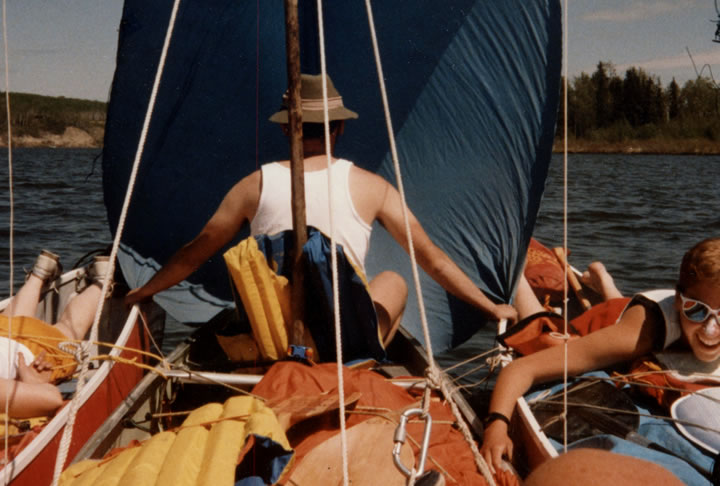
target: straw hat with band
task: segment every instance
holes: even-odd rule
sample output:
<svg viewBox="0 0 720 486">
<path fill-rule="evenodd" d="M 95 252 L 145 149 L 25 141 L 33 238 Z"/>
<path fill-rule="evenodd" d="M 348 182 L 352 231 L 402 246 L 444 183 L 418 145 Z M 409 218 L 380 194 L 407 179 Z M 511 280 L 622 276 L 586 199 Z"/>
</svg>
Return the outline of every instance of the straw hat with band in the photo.
<svg viewBox="0 0 720 486">
<path fill-rule="evenodd" d="M 315 75 L 301 74 L 301 87 L 300 91 L 302 111 L 302 119 L 303 123 L 324 123 L 324 106 L 322 88 L 322 75 Z M 354 119 L 359 118 L 356 113 L 344 107 L 342 98 L 334 86 L 329 76 L 327 76 L 327 91 L 328 117 L 329 121 L 337 120 Z M 288 124 L 288 92 L 283 95 L 282 109 L 269 118 L 271 122 L 283 124 Z"/>
</svg>

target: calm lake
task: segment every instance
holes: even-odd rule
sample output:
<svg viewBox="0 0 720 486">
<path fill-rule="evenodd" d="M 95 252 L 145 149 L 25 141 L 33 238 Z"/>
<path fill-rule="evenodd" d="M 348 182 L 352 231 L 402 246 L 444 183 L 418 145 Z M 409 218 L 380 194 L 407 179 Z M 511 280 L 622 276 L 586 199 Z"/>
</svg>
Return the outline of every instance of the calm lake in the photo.
<svg viewBox="0 0 720 486">
<path fill-rule="evenodd" d="M 570 260 L 579 269 L 596 260 L 601 260 L 615 277 L 617 286 L 627 294 L 650 288 L 667 287 L 673 284 L 682 253 L 694 243 L 708 236 L 720 236 L 720 156 L 595 155 L 571 154 L 568 158 L 568 245 L 571 251 Z M 99 149 L 15 149 L 13 157 L 14 200 L 14 270 L 15 292 L 24 279 L 24 270 L 31 267 L 38 252 L 44 247 L 60 253 L 66 270 L 88 252 L 107 247 L 111 242 L 103 204 Z M 536 238 L 550 246 L 561 246 L 563 238 L 563 158 L 557 154 L 553 159 L 535 234 Z M 0 154 L 0 178 L 4 187 L 0 192 L 0 295 L 8 295 L 10 278 L 10 215 L 7 152 Z M 485 341 L 471 343 L 471 348 L 483 348 Z"/>
</svg>

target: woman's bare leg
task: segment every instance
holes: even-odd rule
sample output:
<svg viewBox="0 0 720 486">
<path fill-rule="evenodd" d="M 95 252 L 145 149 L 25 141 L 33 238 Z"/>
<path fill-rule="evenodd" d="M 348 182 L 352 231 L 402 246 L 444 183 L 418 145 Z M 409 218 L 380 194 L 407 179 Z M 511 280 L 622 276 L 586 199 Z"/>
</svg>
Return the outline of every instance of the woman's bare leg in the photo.
<svg viewBox="0 0 720 486">
<path fill-rule="evenodd" d="M 518 319 L 521 320 L 536 313 L 548 311 L 546 310 L 537 298 L 525 276 L 522 274 L 518 283 L 514 305 L 518 313 Z"/>
<path fill-rule="evenodd" d="M 69 301 L 55 327 L 69 338 L 74 339 L 83 339 L 93 323 L 95 316 L 97 307 L 100 301 L 101 289 L 98 285 L 90 285 L 84 290 Z"/>
<path fill-rule="evenodd" d="M 623 295 L 617 288 L 612 277 L 601 262 L 594 262 L 589 265 L 587 270 L 582 274 L 581 279 L 583 283 L 597 292 L 603 297 L 603 300 L 607 300 L 615 298 L 622 298 Z"/>
<path fill-rule="evenodd" d="M 388 345 L 398 330 L 406 304 L 408 293 L 408 289 L 404 279 L 399 274 L 389 271 L 385 271 L 376 276 L 369 284 L 369 292 L 373 301 L 378 318 L 378 323 L 384 347 Z"/>
<path fill-rule="evenodd" d="M 14 297 L 11 302 L 1 314 L 9 317 L 18 316 L 24 316 L 33 317 L 36 313 L 43 286 L 46 281 L 51 281 L 59 275 L 61 268 L 59 261 L 59 256 L 47 250 L 42 250 L 38 256 L 32 270 L 25 283 Z"/>
<path fill-rule="evenodd" d="M 34 274 L 30 274 L 27 281 L 13 297 L 9 305 L 2 311 L 2 315 L 9 317 L 23 316 L 34 317 L 36 313 L 44 281 Z"/>
</svg>

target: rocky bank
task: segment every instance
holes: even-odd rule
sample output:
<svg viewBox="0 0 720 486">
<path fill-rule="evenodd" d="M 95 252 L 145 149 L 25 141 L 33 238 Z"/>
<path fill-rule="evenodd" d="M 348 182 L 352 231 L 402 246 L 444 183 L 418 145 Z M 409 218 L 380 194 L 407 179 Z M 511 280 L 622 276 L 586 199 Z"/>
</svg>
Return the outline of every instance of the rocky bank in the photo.
<svg viewBox="0 0 720 486">
<path fill-rule="evenodd" d="M 37 147 L 70 148 L 97 148 L 102 146 L 104 131 L 101 127 L 94 127 L 89 131 L 71 126 L 67 126 L 62 134 L 43 133 L 39 137 L 27 136 L 13 136 L 13 146 L 19 148 L 26 147 L 30 148 Z M 0 146 L 7 146 L 7 134 L 3 134 L 0 138 Z"/>
</svg>

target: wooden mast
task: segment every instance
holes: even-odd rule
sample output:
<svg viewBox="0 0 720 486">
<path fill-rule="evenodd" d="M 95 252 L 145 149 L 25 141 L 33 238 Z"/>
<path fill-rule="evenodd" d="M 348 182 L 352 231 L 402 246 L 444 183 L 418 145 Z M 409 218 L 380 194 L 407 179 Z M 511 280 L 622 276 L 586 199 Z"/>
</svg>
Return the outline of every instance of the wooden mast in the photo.
<svg viewBox="0 0 720 486">
<path fill-rule="evenodd" d="M 294 241 L 292 257 L 292 292 L 291 296 L 292 322 L 289 339 L 290 344 L 305 345 L 304 328 L 304 274 L 302 254 L 303 247 L 307 240 L 303 153 L 302 122 L 302 114 L 300 88 L 301 83 L 299 37 L 298 0 L 285 0 L 287 69 L 288 77 L 288 115 L 290 147 L 292 213 Z"/>
</svg>

